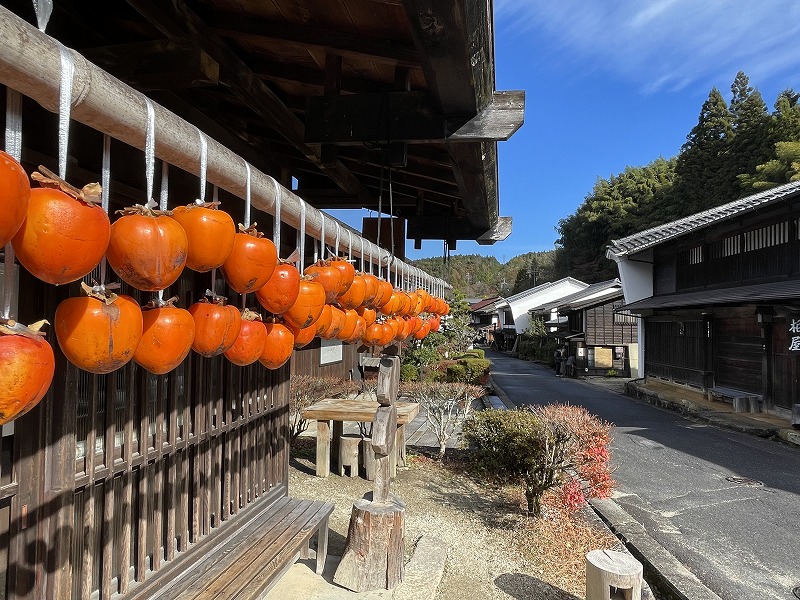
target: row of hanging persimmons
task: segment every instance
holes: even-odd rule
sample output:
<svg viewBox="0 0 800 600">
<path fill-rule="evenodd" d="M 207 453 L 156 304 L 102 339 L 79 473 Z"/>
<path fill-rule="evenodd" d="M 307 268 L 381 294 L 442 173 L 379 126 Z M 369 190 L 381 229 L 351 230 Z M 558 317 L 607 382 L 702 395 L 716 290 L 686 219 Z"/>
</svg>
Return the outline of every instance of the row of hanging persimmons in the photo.
<svg viewBox="0 0 800 600">
<path fill-rule="evenodd" d="M 138 290 L 157 293 L 175 283 L 185 267 L 203 273 L 219 268 L 228 285 L 239 294 L 254 293 L 269 317 L 226 304 L 226 299 L 211 293 L 185 310 L 174 305 L 178 297 L 154 300 L 142 307 L 130 296 L 112 293 L 109 286 L 80 283 L 85 295 L 63 300 L 56 309 L 54 327 L 58 344 L 68 360 L 81 369 L 96 374 L 108 374 L 133 360 L 152 374 L 162 375 L 176 368 L 192 350 L 205 357 L 221 355 L 240 367 L 258 362 L 272 370 L 284 365 L 294 350 L 305 346 L 315 337 L 381 347 L 396 341 L 424 338 L 431 331 L 439 331 L 441 317 L 449 312 L 448 303 L 424 290 L 404 291 L 369 273 L 356 273 L 351 262 L 341 257 L 318 261 L 300 273 L 295 266 L 279 258 L 274 244 L 253 226 L 236 228 L 231 217 L 213 203 L 195 203 L 166 212 L 139 205 L 124 209 L 113 224 L 100 204 L 101 189 L 97 183 L 77 189 L 42 167 L 30 177 L 41 185 L 32 189 L 24 169 L 9 155 L 0 151 L 0 247 L 11 242 L 18 261 L 36 278 L 56 286 L 76 281 L 91 273 L 104 257 L 120 279 Z M 0 424 L 8 422 L 35 406 L 50 388 L 55 366 L 53 351 L 40 330 L 44 320 L 27 327 L 10 319 L 0 319 Z"/>
</svg>

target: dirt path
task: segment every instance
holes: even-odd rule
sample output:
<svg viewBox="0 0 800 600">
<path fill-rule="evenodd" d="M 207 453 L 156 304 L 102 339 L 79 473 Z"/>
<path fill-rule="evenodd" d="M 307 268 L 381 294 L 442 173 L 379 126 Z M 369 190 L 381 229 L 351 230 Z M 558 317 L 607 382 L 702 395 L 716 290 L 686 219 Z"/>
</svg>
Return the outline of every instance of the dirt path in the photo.
<svg viewBox="0 0 800 600">
<path fill-rule="evenodd" d="M 615 547 L 617 540 L 604 529 L 586 525 L 581 517 L 578 528 L 562 514 L 553 510 L 541 520 L 530 519 L 520 510 L 521 496 L 514 497 L 490 486 L 479 484 L 456 469 L 445 468 L 411 450 L 409 467 L 400 470 L 391 490 L 407 504 L 406 531 L 407 557 L 412 556 L 414 543 L 423 535 L 434 536 L 446 541 L 450 548 L 444 576 L 438 589 L 437 600 L 502 600 L 511 598 L 522 600 L 574 600 L 583 598 L 583 557 L 588 549 L 600 547 Z M 291 496 L 333 501 L 336 505 L 330 524 L 330 554 L 340 555 L 343 549 L 353 501 L 372 488 L 370 482 L 360 478 L 351 479 L 333 475 L 324 479 L 313 476 L 313 438 L 300 439 L 300 446 L 292 450 L 289 490 Z"/>
</svg>

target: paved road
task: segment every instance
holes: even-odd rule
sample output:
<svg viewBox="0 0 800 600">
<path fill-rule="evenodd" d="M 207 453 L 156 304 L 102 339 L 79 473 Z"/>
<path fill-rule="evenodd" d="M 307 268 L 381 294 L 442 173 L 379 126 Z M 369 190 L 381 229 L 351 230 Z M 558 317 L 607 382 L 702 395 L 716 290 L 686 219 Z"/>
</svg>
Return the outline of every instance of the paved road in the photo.
<svg viewBox="0 0 800 600">
<path fill-rule="evenodd" d="M 617 488 L 614 500 L 646 528 L 647 532 L 686 566 L 699 580 L 724 600 L 797 600 L 792 590 L 800 584 L 800 449 L 694 422 L 670 412 L 582 381 L 555 377 L 552 370 L 494 352 L 486 352 L 492 363 L 492 379 L 516 405 L 559 402 L 582 405 L 594 414 L 616 424 L 612 458 Z M 745 483 L 733 483 L 728 477 L 744 478 Z"/>
</svg>

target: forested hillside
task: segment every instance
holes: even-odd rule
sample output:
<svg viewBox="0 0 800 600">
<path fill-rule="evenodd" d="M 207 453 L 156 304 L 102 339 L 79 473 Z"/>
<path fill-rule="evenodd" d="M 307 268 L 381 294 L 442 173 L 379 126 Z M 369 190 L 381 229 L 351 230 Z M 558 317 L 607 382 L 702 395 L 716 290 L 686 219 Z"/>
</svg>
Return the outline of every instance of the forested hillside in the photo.
<svg viewBox="0 0 800 600">
<path fill-rule="evenodd" d="M 699 118 L 676 158 L 660 158 L 645 166 L 625 168 L 622 172 L 598 181 L 575 213 L 561 220 L 557 226 L 560 236 L 553 251 L 523 254 L 501 265 L 495 258 L 476 255 L 454 256 L 445 264 L 441 258 L 415 261 L 418 266 L 449 281 L 469 297 L 507 296 L 541 283 L 571 276 L 591 284 L 618 276 L 616 265 L 605 257 L 605 250 L 610 241 L 782 184 L 800 180 L 800 94 L 788 88 L 779 94 L 771 113 L 758 90 L 750 86 L 747 75 L 739 71 L 731 87 L 730 104 L 715 87 L 701 107 Z"/>
<path fill-rule="evenodd" d="M 416 266 L 433 275 L 450 282 L 454 288 L 462 290 L 467 298 L 486 298 L 499 295 L 508 296 L 541 283 L 555 280 L 553 270 L 555 251 L 533 252 L 514 257 L 505 264 L 501 263 L 493 256 L 469 255 L 452 255 L 446 263 L 442 257 L 421 259 L 411 262 Z"/>
<path fill-rule="evenodd" d="M 615 263 L 605 258 L 605 248 L 610 241 L 698 212 L 777 185 L 800 179 L 800 95 L 789 88 L 778 95 L 771 114 L 760 93 L 750 85 L 746 74 L 739 72 L 731 87 L 731 102 L 727 104 L 722 94 L 715 87 L 702 105 L 697 125 L 690 131 L 678 156 L 669 160 L 661 158 L 644 167 L 628 167 L 620 174 L 599 180 L 576 212 L 559 222 L 555 272 L 558 277 L 569 275 L 588 282 L 600 281 L 617 275 Z"/>
</svg>

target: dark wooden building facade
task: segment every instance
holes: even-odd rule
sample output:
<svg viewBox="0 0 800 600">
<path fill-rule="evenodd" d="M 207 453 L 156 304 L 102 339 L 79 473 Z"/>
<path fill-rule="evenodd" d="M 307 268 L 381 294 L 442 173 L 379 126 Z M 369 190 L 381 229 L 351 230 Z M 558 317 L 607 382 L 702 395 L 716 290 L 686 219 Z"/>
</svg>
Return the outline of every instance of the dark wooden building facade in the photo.
<svg viewBox="0 0 800 600">
<path fill-rule="evenodd" d="M 169 165 L 169 208 L 197 199 L 202 165 L 208 188 L 217 187 L 224 208 L 242 223 L 246 190 L 252 188 L 252 222 L 272 238 L 278 213 L 281 257 L 300 246 L 304 265 L 332 250 L 350 255 L 359 266 L 409 288 L 422 286 L 442 295 L 446 284 L 393 259 L 386 239 L 378 246 L 320 211 L 329 208 L 378 208 L 392 167 L 394 200 L 382 206 L 383 212 L 406 220 L 410 238 L 497 241 L 510 224 L 499 216 L 496 144 L 522 125 L 523 94 L 495 92 L 491 7 L 467 2 L 295 2 L 143 0 L 89 6 L 82 2 L 56 2 L 47 32 L 66 47 L 37 30 L 31 2 L 4 0 L 0 6 L 0 84 L 22 94 L 22 163 L 28 173 L 41 163 L 57 170 L 59 87 L 65 58 L 74 67 L 67 179 L 81 184 L 101 179 L 104 135 L 111 136 L 111 210 L 145 201 L 145 130 L 154 129 L 157 198 L 162 164 Z M 50 332 L 57 363 L 53 386 L 37 408 L 3 426 L 0 459 L 0 599 L 130 598 L 177 562 L 209 552 L 218 531 L 237 531 L 288 493 L 288 384 L 293 372 L 347 377 L 358 360 L 354 346 L 323 349 L 318 339 L 278 370 L 234 366 L 222 357 L 207 359 L 193 353 L 170 374 L 154 377 L 132 363 L 108 375 L 90 375 L 67 363 Z M 77 283 L 56 287 L 41 283 L 18 266 L 15 318 L 25 323 L 52 317 L 58 302 L 77 293 Z M 212 286 L 211 275 L 186 272 L 170 290 L 186 308 Z M 123 285 L 122 291 L 144 304 L 151 297 Z M 347 139 L 325 126 L 335 121 L 349 132 Z M 430 35 L 439 33 L 443 43 L 430 45 Z M 214 291 L 226 295 L 221 277 Z M 348 112 L 361 101 L 367 110 Z"/>
<path fill-rule="evenodd" d="M 581 291 L 559 300 L 531 310 L 531 316 L 545 319 L 545 323 L 554 327 L 549 335 L 566 348 L 568 356 L 575 356 L 575 374 L 592 376 L 613 374 L 625 377 L 631 377 L 631 359 L 636 360 L 637 336 L 637 320 L 634 316 L 618 311 L 624 300 L 619 280 L 612 280 L 591 285 Z"/>
<path fill-rule="evenodd" d="M 628 283 L 625 309 L 642 316 L 644 324 L 644 374 L 705 390 L 721 386 L 761 396 L 763 408 L 784 414 L 798 402 L 800 370 L 800 186 L 794 182 L 613 242 L 608 255 L 618 261 L 624 287 Z"/>
</svg>

